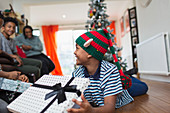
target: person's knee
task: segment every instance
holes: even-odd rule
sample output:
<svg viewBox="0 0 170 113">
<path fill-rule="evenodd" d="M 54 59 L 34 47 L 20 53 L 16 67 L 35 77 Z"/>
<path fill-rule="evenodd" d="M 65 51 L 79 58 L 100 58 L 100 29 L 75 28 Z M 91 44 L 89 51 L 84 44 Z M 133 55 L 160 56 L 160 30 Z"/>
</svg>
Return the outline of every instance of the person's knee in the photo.
<svg viewBox="0 0 170 113">
<path fill-rule="evenodd" d="M 42 66 L 42 61 L 38 60 L 37 61 L 37 68 L 38 66 L 41 70 Z"/>
<path fill-rule="evenodd" d="M 31 60 L 35 63 L 33 65 L 41 69 L 42 67 L 42 61 L 37 59 L 33 59 Z"/>
<path fill-rule="evenodd" d="M 12 65 L 1 64 L 3 65 L 1 65 L 2 67 L 1 66 L 2 70 L 7 72 L 14 71 L 18 71 L 17 67 L 16 67 Z"/>
<path fill-rule="evenodd" d="M 33 68 L 32 66 L 32 70 L 31 68 L 30 73 L 35 75 L 36 79 L 36 80 L 40 77 L 41 71 L 40 73 L 40 68 L 34 66 Z"/>
</svg>

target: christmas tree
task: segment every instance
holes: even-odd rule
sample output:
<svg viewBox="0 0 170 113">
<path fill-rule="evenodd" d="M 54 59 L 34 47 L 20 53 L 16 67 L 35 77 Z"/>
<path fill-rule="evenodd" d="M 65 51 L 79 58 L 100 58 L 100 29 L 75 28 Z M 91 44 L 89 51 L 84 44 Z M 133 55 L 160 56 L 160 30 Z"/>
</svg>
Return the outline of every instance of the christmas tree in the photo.
<svg viewBox="0 0 170 113">
<path fill-rule="evenodd" d="M 106 8 L 107 10 L 106 3 L 104 3 L 104 0 L 91 0 L 91 3 L 89 4 L 90 8 L 88 12 L 88 16 L 90 19 L 91 20 L 87 20 L 87 25 L 85 26 L 87 30 L 88 32 L 88 30 L 92 30 L 107 29 L 109 33 L 113 43 L 114 49 L 115 47 L 115 52 L 117 56 L 118 60 L 123 71 L 127 71 L 126 70 L 127 65 L 126 60 L 122 61 L 122 57 L 118 56 L 118 52 L 122 50 L 122 46 L 121 48 L 117 46 L 116 42 L 115 41 L 115 35 L 111 32 L 115 29 L 110 30 L 110 28 L 108 27 L 111 23 L 107 18 L 110 16 L 106 14 Z M 108 50 L 104 57 L 104 60 L 114 63 L 113 60 L 113 58 L 111 52 Z"/>
</svg>

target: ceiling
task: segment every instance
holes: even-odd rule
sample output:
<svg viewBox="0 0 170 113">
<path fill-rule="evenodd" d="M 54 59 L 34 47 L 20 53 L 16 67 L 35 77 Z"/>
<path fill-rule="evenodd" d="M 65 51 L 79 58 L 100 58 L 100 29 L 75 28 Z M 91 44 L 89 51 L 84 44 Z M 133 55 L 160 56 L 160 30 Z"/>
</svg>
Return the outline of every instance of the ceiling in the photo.
<svg viewBox="0 0 170 113">
<path fill-rule="evenodd" d="M 29 9 L 29 23 L 32 23 L 30 24 L 35 26 L 46 25 L 52 25 L 57 24 L 61 26 L 70 25 L 83 25 L 89 20 L 88 15 L 88 11 L 90 7 L 88 4 L 89 4 L 91 0 L 29 0 L 29 2 L 25 3 L 22 4 Z M 106 3 L 107 8 L 106 13 L 107 14 L 109 15 L 109 20 L 115 20 L 119 19 L 121 15 L 125 12 L 126 8 L 128 7 L 132 0 L 105 0 L 104 3 Z M 17 1 L 21 1 L 23 0 L 19 0 Z"/>
</svg>

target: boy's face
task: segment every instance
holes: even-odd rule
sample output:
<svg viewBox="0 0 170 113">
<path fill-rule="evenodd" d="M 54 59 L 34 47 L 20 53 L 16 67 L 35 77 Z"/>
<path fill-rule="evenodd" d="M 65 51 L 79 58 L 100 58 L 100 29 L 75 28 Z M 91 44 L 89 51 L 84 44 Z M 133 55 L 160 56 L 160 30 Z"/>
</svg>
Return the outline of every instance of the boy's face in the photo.
<svg viewBox="0 0 170 113">
<path fill-rule="evenodd" d="M 3 33 L 4 31 L 5 35 L 10 36 L 14 33 L 15 33 L 15 27 L 16 27 L 15 23 L 11 22 L 8 22 L 4 25 L 6 26 L 1 27 L 3 28 Z"/>
<path fill-rule="evenodd" d="M 77 59 L 76 60 L 76 64 L 78 65 L 82 65 L 86 64 L 88 60 L 88 55 L 90 55 L 77 44 L 76 45 L 76 49 L 74 53 Z"/>
<path fill-rule="evenodd" d="M 25 30 L 25 34 L 27 38 L 32 38 L 32 33 L 31 29 L 27 28 Z"/>
</svg>

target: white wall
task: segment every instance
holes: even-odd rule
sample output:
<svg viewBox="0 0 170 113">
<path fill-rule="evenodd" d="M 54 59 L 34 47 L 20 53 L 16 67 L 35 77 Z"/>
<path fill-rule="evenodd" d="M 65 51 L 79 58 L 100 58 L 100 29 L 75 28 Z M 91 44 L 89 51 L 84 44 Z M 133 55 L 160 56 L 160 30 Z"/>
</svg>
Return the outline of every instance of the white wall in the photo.
<svg viewBox="0 0 170 113">
<path fill-rule="evenodd" d="M 136 0 L 137 15 L 138 23 L 139 39 L 140 43 L 150 38 L 151 37 L 156 35 L 162 32 L 168 32 L 169 35 L 170 31 L 170 21 L 169 23 L 170 15 L 170 0 L 152 0 L 150 4 L 146 7 L 144 7 L 141 5 L 145 2 L 141 0 Z M 168 76 L 161 75 L 147 74 L 141 74 L 142 79 L 143 78 L 155 80 L 170 82 L 170 77 Z M 155 64 L 150 64 L 153 65 Z"/>
<path fill-rule="evenodd" d="M 124 37 L 121 37 L 121 33 L 120 20 L 121 17 L 124 16 L 125 12 L 128 8 L 131 8 L 135 6 L 134 0 L 129 0 L 129 2 L 124 6 L 120 6 L 122 7 L 122 11 L 120 15 L 122 15 L 118 17 L 118 20 L 116 20 L 116 29 L 117 39 L 117 43 L 119 47 L 123 47 L 122 52 L 121 50 L 121 55 L 123 59 L 126 59 L 127 67 L 128 65 L 127 69 L 131 69 L 133 67 L 132 52 L 131 43 L 131 39 L 130 32 L 126 33 L 125 33 Z"/>
<path fill-rule="evenodd" d="M 121 39 L 121 44 L 123 48 L 121 54 L 122 52 L 121 56 L 122 55 L 123 60 L 126 59 L 127 67 L 128 65 L 127 70 L 133 68 L 133 62 L 132 55 L 131 40 L 130 32 L 128 33 L 124 34 L 126 35 Z"/>
<path fill-rule="evenodd" d="M 9 3 L 10 4 L 14 3 L 13 2 L 13 0 L 0 0 L 0 10 L 10 9 Z"/>
<path fill-rule="evenodd" d="M 152 0 L 148 7 L 145 8 L 143 7 L 142 6 L 141 0 L 136 0 L 137 11 L 138 23 L 139 37 L 139 41 L 141 42 L 161 32 L 166 32 L 167 30 L 170 34 L 170 4 L 170 0 Z"/>
</svg>

